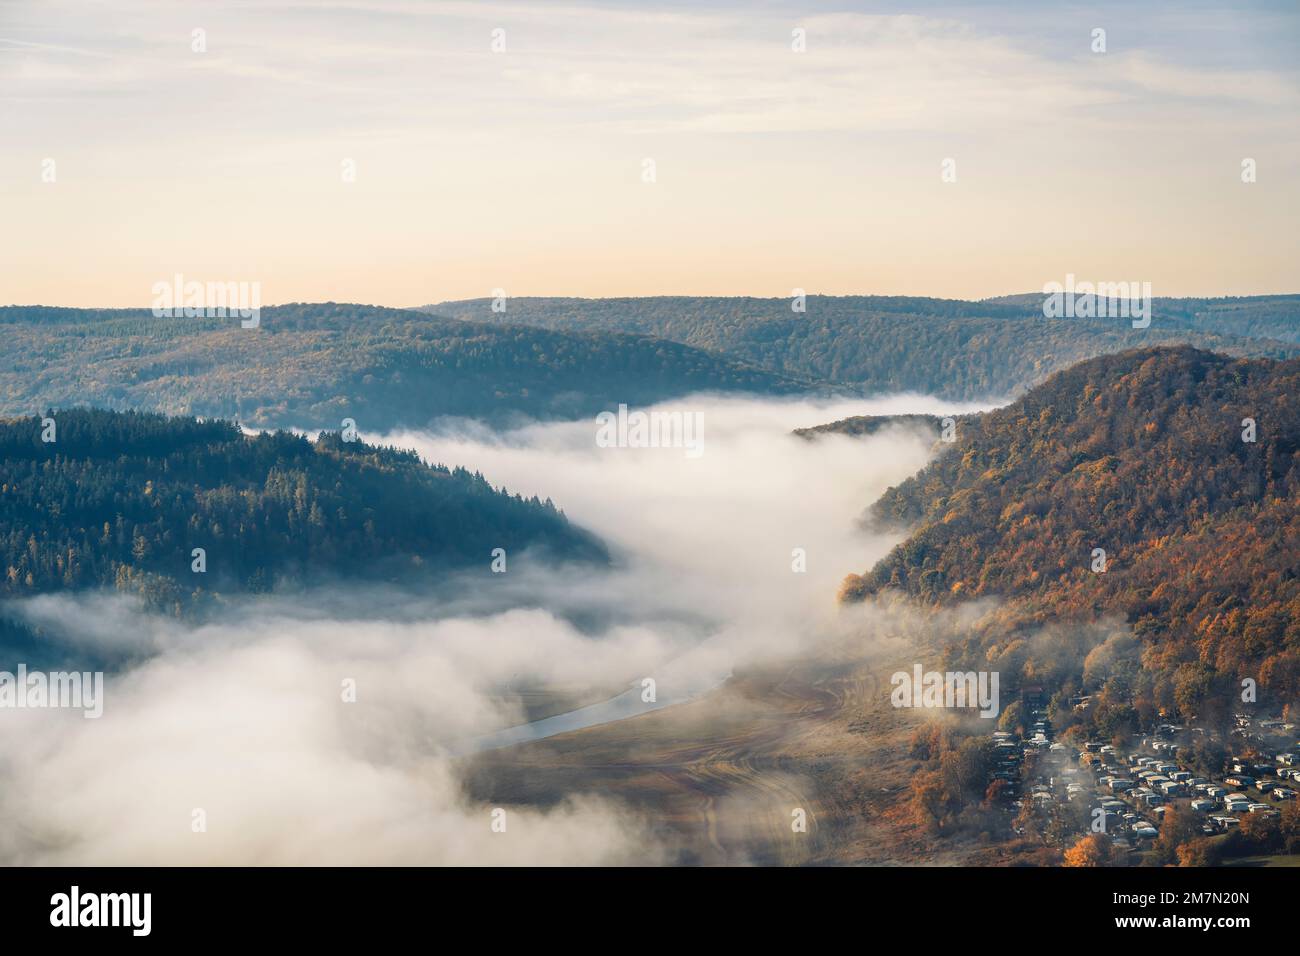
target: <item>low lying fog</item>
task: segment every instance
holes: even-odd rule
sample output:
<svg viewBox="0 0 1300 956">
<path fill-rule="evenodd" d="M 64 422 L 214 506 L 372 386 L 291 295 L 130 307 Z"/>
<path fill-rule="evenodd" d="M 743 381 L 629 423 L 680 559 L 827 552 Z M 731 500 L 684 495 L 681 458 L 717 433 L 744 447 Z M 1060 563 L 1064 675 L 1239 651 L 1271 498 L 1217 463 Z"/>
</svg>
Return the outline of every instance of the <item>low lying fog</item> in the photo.
<svg viewBox="0 0 1300 956">
<path fill-rule="evenodd" d="M 448 585 L 425 598 L 343 587 L 317 599 L 247 599 L 217 623 L 189 626 L 147 615 L 119 596 L 42 597 L 21 603 L 19 612 L 62 634 L 67 642 L 141 652 L 145 661 L 107 678 L 103 718 L 84 720 L 79 711 L 0 711 L 0 862 L 47 864 L 558 864 L 656 862 L 659 855 L 641 820 L 588 795 L 546 812 L 507 807 L 506 833 L 492 832 L 492 808 L 463 798 L 453 755 L 500 742 L 490 735 L 527 720 L 508 688 L 549 686 L 620 691 L 653 677 L 661 706 L 707 691 L 740 665 L 791 654 L 842 627 L 833 598 L 844 574 L 868 568 L 897 541 L 861 531 L 857 520 L 870 501 L 926 464 L 934 438 L 900 427 L 863 439 L 793 437 L 790 430 L 852 415 L 972 410 L 916 396 L 832 403 L 694 398 L 658 407 L 702 415 L 704 453 L 692 459 L 680 448 L 599 448 L 594 421 L 535 425 L 499 435 L 465 423 L 434 433 L 363 434 L 367 440 L 416 448 L 428 461 L 469 467 L 513 492 L 551 498 L 576 522 L 604 538 L 617 555 L 614 570 L 581 572 L 530 565 L 526 556 L 508 555 L 508 573 Z M 806 574 L 791 570 L 796 547 L 806 552 Z M 341 699 L 348 680 L 356 682 L 356 702 Z"/>
</svg>

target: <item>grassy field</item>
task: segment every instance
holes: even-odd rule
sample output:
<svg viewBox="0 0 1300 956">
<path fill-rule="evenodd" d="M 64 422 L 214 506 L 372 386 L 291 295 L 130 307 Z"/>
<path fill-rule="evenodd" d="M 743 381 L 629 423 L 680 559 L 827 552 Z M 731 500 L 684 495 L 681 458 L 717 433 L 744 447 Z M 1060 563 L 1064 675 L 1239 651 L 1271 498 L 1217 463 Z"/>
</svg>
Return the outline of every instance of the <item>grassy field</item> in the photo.
<svg viewBox="0 0 1300 956">
<path fill-rule="evenodd" d="M 909 822 L 910 781 L 919 764 L 908 753 L 908 740 L 919 715 L 891 708 L 880 677 L 899 668 L 864 649 L 859 654 L 842 647 L 820 657 L 739 672 L 724 686 L 698 700 L 645 715 L 466 758 L 466 789 L 471 798 L 503 805 L 550 806 L 577 794 L 595 794 L 618 802 L 648 825 L 673 862 L 698 865 L 953 864 L 963 862 L 972 847 L 937 844 Z M 792 827 L 792 813 L 804 810 L 808 831 L 796 834 Z"/>
</svg>

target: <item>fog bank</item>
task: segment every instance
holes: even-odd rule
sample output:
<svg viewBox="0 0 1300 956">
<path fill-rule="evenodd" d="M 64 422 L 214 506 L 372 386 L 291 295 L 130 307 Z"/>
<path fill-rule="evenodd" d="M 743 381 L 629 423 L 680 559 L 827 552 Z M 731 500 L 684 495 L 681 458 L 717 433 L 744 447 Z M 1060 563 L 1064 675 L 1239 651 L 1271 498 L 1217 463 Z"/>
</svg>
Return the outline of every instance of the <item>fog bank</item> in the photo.
<svg viewBox="0 0 1300 956">
<path fill-rule="evenodd" d="M 664 861 L 668 852 L 650 834 L 653 823 L 588 793 L 544 812 L 507 806 L 505 832 L 493 832 L 493 809 L 463 797 L 453 755 L 468 742 L 527 720 L 516 689 L 553 687 L 612 694 L 654 679 L 660 703 L 703 693 L 740 666 L 791 655 L 845 629 L 834 595 L 845 572 L 867 568 L 896 542 L 858 527 L 858 518 L 873 498 L 925 465 L 934 437 L 900 427 L 858 440 L 829 435 L 807 442 L 789 431 L 850 415 L 969 410 L 911 397 L 825 404 L 697 397 L 661 407 L 701 416 L 702 454 L 690 458 L 679 448 L 598 448 L 595 422 L 538 424 L 499 435 L 471 425 L 366 438 L 416 448 L 428 461 L 470 467 L 513 492 L 552 498 L 575 521 L 609 541 L 619 558 L 612 569 L 550 569 L 513 561 L 505 573 L 470 583 L 452 578 L 419 597 L 360 587 L 318 602 L 307 596 L 246 599 L 217 621 L 198 626 L 150 616 L 119 595 L 44 596 L 19 604 L 17 611 L 63 636 L 68 645 L 119 648 L 145 658 L 108 678 L 103 718 L 87 721 L 74 711 L 10 711 L 0 714 L 0 764 L 8 783 L 0 797 L 0 862 L 52 864 L 579 864 Z"/>
</svg>

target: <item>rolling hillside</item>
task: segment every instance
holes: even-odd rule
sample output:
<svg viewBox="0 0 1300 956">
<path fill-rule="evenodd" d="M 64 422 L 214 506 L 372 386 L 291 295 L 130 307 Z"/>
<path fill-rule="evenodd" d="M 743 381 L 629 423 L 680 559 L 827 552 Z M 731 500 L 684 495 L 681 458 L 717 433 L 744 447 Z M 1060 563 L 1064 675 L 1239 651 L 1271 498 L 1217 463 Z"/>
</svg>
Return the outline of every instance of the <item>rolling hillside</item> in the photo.
<svg viewBox="0 0 1300 956">
<path fill-rule="evenodd" d="M 656 336 L 714 352 L 782 374 L 851 386 L 871 393 L 922 392 L 956 400 L 999 399 L 1015 395 L 1057 371 L 1094 356 L 1140 347 L 1184 343 L 1229 354 L 1281 358 L 1300 356 L 1300 295 L 1231 299 L 1154 299 L 1152 324 L 1146 329 L 1133 329 L 1128 319 L 1044 319 L 1040 294 L 977 302 L 913 297 L 859 296 L 808 296 L 805 313 L 792 313 L 791 300 L 741 297 L 665 297 L 606 299 L 512 297 L 503 316 L 491 313 L 487 299 L 446 302 L 424 307 L 426 311 L 476 322 L 505 321 L 545 328 L 581 331 L 615 330 Z"/>
<path fill-rule="evenodd" d="M 547 552 L 548 559 L 605 562 L 609 556 L 600 541 L 573 525 L 548 501 L 526 500 L 491 486 L 481 475 L 424 464 L 411 452 L 375 447 L 328 432 L 315 442 L 287 432 L 246 435 L 229 422 L 91 410 L 56 411 L 50 432 L 38 417 L 0 420 L 0 593 L 6 597 L 105 587 L 141 593 L 151 605 L 174 612 L 211 593 L 262 592 L 338 579 L 398 581 L 450 569 L 489 565 L 495 547 L 517 556 L 529 548 Z M 195 548 L 204 549 L 203 570 L 194 568 Z"/>
<path fill-rule="evenodd" d="M 1261 700 L 1276 708 L 1300 701 L 1300 361 L 1245 360 L 1185 348 L 1140 350 L 1086 361 L 1052 377 L 1009 406 L 961 421 L 956 442 L 919 474 L 886 493 L 871 511 L 877 521 L 912 529 L 910 536 L 874 568 L 845 579 L 841 597 L 848 602 L 891 591 L 937 609 L 984 598 L 984 615 L 950 651 L 953 662 L 1002 668 L 1005 687 L 1040 681 L 1052 688 L 1112 689 L 1116 700 L 1141 710 L 1222 715 L 1234 705 L 1243 677 L 1257 681 Z M 1254 441 L 1243 440 L 1245 418 L 1255 421 Z"/>
<path fill-rule="evenodd" d="M 328 303 L 262 309 L 260 328 L 242 329 L 238 319 L 156 318 L 147 310 L 94 310 L 23 307 L 0 307 L 0 415 L 29 415 L 49 407 L 86 406 L 235 419 L 250 426 L 338 429 L 343 418 L 352 418 L 363 432 L 422 426 L 442 416 L 472 417 L 503 425 L 523 419 L 588 417 L 621 404 L 641 405 L 701 390 L 785 394 L 805 390 L 809 384 L 680 344 L 613 332 L 570 332 L 457 321 L 404 310 Z"/>
</svg>

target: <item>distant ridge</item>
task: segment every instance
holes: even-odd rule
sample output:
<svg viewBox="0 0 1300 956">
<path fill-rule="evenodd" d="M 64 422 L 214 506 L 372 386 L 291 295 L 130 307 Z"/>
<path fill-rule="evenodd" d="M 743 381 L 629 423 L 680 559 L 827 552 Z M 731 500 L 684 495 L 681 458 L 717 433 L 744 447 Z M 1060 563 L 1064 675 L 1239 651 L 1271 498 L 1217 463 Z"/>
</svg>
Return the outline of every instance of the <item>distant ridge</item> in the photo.
<svg viewBox="0 0 1300 956">
<path fill-rule="evenodd" d="M 647 404 L 700 391 L 789 395 L 819 387 L 815 384 L 673 342 L 616 332 L 555 331 L 494 323 L 470 323 L 413 311 L 352 304 L 318 303 L 263 308 L 259 328 L 241 329 L 239 319 L 156 318 L 147 310 L 68 309 L 34 306 L 0 308 L 0 414 L 21 415 L 48 408 L 81 405 L 227 418 L 258 427 L 338 428 L 345 417 L 367 432 L 424 426 L 443 416 L 477 418 L 499 425 L 535 419 L 588 417 L 621 404 Z"/>
<path fill-rule="evenodd" d="M 1001 399 L 1018 394 L 1063 368 L 1097 355 L 1162 344 L 1185 344 L 1234 355 L 1286 358 L 1300 356 L 1300 295 L 1212 299 L 1155 299 L 1150 328 L 1134 329 L 1128 319 L 1044 319 L 1041 294 L 972 301 L 899 296 L 807 296 L 804 312 L 792 312 L 792 299 L 740 297 L 660 297 L 595 299 L 511 297 L 505 313 L 492 313 L 488 300 L 468 300 L 427 305 L 423 310 L 477 322 L 505 322 L 572 331 L 620 331 L 651 335 L 707 350 L 784 375 L 838 384 L 871 393 L 918 392 L 960 401 Z"/>
</svg>

